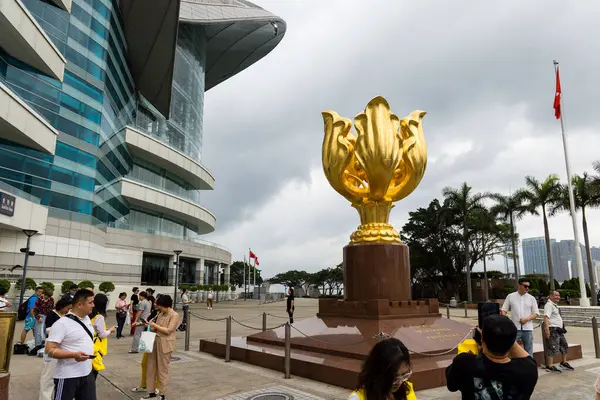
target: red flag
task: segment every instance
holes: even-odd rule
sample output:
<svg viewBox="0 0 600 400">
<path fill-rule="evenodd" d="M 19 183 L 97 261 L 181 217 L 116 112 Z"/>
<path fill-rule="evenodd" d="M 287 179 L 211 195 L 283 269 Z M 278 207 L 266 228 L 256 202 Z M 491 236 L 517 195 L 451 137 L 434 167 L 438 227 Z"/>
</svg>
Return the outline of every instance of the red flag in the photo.
<svg viewBox="0 0 600 400">
<path fill-rule="evenodd" d="M 251 251 L 249 251 L 249 258 L 252 259 L 256 259 L 256 255 Z"/>
<path fill-rule="evenodd" d="M 257 257 L 255 257 L 255 265 L 258 266 L 259 266 L 259 261 Z"/>
<path fill-rule="evenodd" d="M 556 119 L 560 119 L 561 117 L 561 86 L 560 82 L 559 69 L 557 65 L 556 74 L 556 89 L 555 93 L 554 104 L 553 106 L 555 111 L 555 115 Z"/>
</svg>

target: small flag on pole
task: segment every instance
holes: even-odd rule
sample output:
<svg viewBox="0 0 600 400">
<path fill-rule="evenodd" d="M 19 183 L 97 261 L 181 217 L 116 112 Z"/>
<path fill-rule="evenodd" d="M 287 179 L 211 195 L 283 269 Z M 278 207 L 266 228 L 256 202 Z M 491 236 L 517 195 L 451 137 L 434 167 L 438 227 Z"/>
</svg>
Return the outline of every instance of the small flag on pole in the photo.
<svg viewBox="0 0 600 400">
<path fill-rule="evenodd" d="M 255 265 L 257 266 L 261 265 L 259 263 L 259 261 L 258 257 L 255 257 Z"/>
<path fill-rule="evenodd" d="M 553 106 L 555 111 L 555 115 L 556 119 L 560 119 L 561 117 L 561 93 L 562 95 L 561 88 L 559 70 L 558 66 L 557 65 L 556 72 L 556 89 L 555 93 L 554 104 Z"/>
</svg>

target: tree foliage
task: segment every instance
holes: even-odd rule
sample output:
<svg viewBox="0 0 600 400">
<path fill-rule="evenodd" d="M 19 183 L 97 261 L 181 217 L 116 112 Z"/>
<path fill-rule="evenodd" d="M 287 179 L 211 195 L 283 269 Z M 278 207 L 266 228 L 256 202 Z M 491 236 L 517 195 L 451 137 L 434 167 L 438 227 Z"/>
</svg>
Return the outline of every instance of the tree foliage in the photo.
<svg viewBox="0 0 600 400">
<path fill-rule="evenodd" d="M 230 284 L 236 286 L 240 288 L 244 286 L 244 275 L 246 279 L 246 284 L 254 284 L 254 271 L 255 267 L 249 264 L 242 261 L 234 261 L 230 266 Z M 256 284 L 262 284 L 263 280 L 260 269 L 256 268 Z M 243 273 L 245 268 L 245 274 Z"/>
</svg>

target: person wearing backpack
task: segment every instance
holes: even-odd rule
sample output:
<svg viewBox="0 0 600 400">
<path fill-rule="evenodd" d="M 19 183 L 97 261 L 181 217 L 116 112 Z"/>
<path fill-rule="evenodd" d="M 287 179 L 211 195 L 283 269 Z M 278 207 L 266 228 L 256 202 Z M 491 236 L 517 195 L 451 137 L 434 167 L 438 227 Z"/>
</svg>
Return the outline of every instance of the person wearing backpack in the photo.
<svg viewBox="0 0 600 400">
<path fill-rule="evenodd" d="M 20 337 L 20 344 L 25 344 L 27 337 L 27 333 L 32 330 L 33 330 L 36 324 L 36 319 L 34 313 L 35 309 L 35 305 L 38 298 L 42 296 L 43 291 L 43 287 L 37 286 L 34 293 L 26 302 L 25 313 L 26 313 L 24 329 L 23 330 Z M 23 309 L 23 304 L 18 308 Z"/>
<path fill-rule="evenodd" d="M 512 321 L 508 317 L 497 315 L 491 315 L 484 320 L 481 332 L 482 353 L 478 355 L 468 352 L 457 355 L 450 366 L 446 370 L 447 387 L 449 391 L 454 392 L 461 391 L 463 400 L 487 399 L 492 400 L 526 400 L 530 399 L 538 379 L 537 365 L 525 350 L 516 342 L 517 334 L 517 329 Z"/>
</svg>

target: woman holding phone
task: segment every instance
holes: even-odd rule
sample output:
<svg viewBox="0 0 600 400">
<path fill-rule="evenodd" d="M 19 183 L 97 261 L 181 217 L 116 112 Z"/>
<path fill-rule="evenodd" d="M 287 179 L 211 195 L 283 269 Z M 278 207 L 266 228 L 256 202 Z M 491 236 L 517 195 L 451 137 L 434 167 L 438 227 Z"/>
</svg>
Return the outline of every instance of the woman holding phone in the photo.
<svg viewBox="0 0 600 400">
<path fill-rule="evenodd" d="M 172 354 L 176 346 L 176 330 L 179 324 L 179 314 L 172 309 L 173 301 L 169 295 L 163 295 L 155 301 L 159 312 L 154 321 L 149 321 L 145 326 L 150 328 L 151 331 L 156 333 L 153 350 L 148 356 L 147 367 L 146 385 L 148 393 L 143 399 L 148 399 L 155 398 L 158 400 L 162 400 L 166 398 L 170 376 L 170 362 Z M 160 386 L 159 393 L 155 393 L 157 377 L 160 380 Z"/>
</svg>

